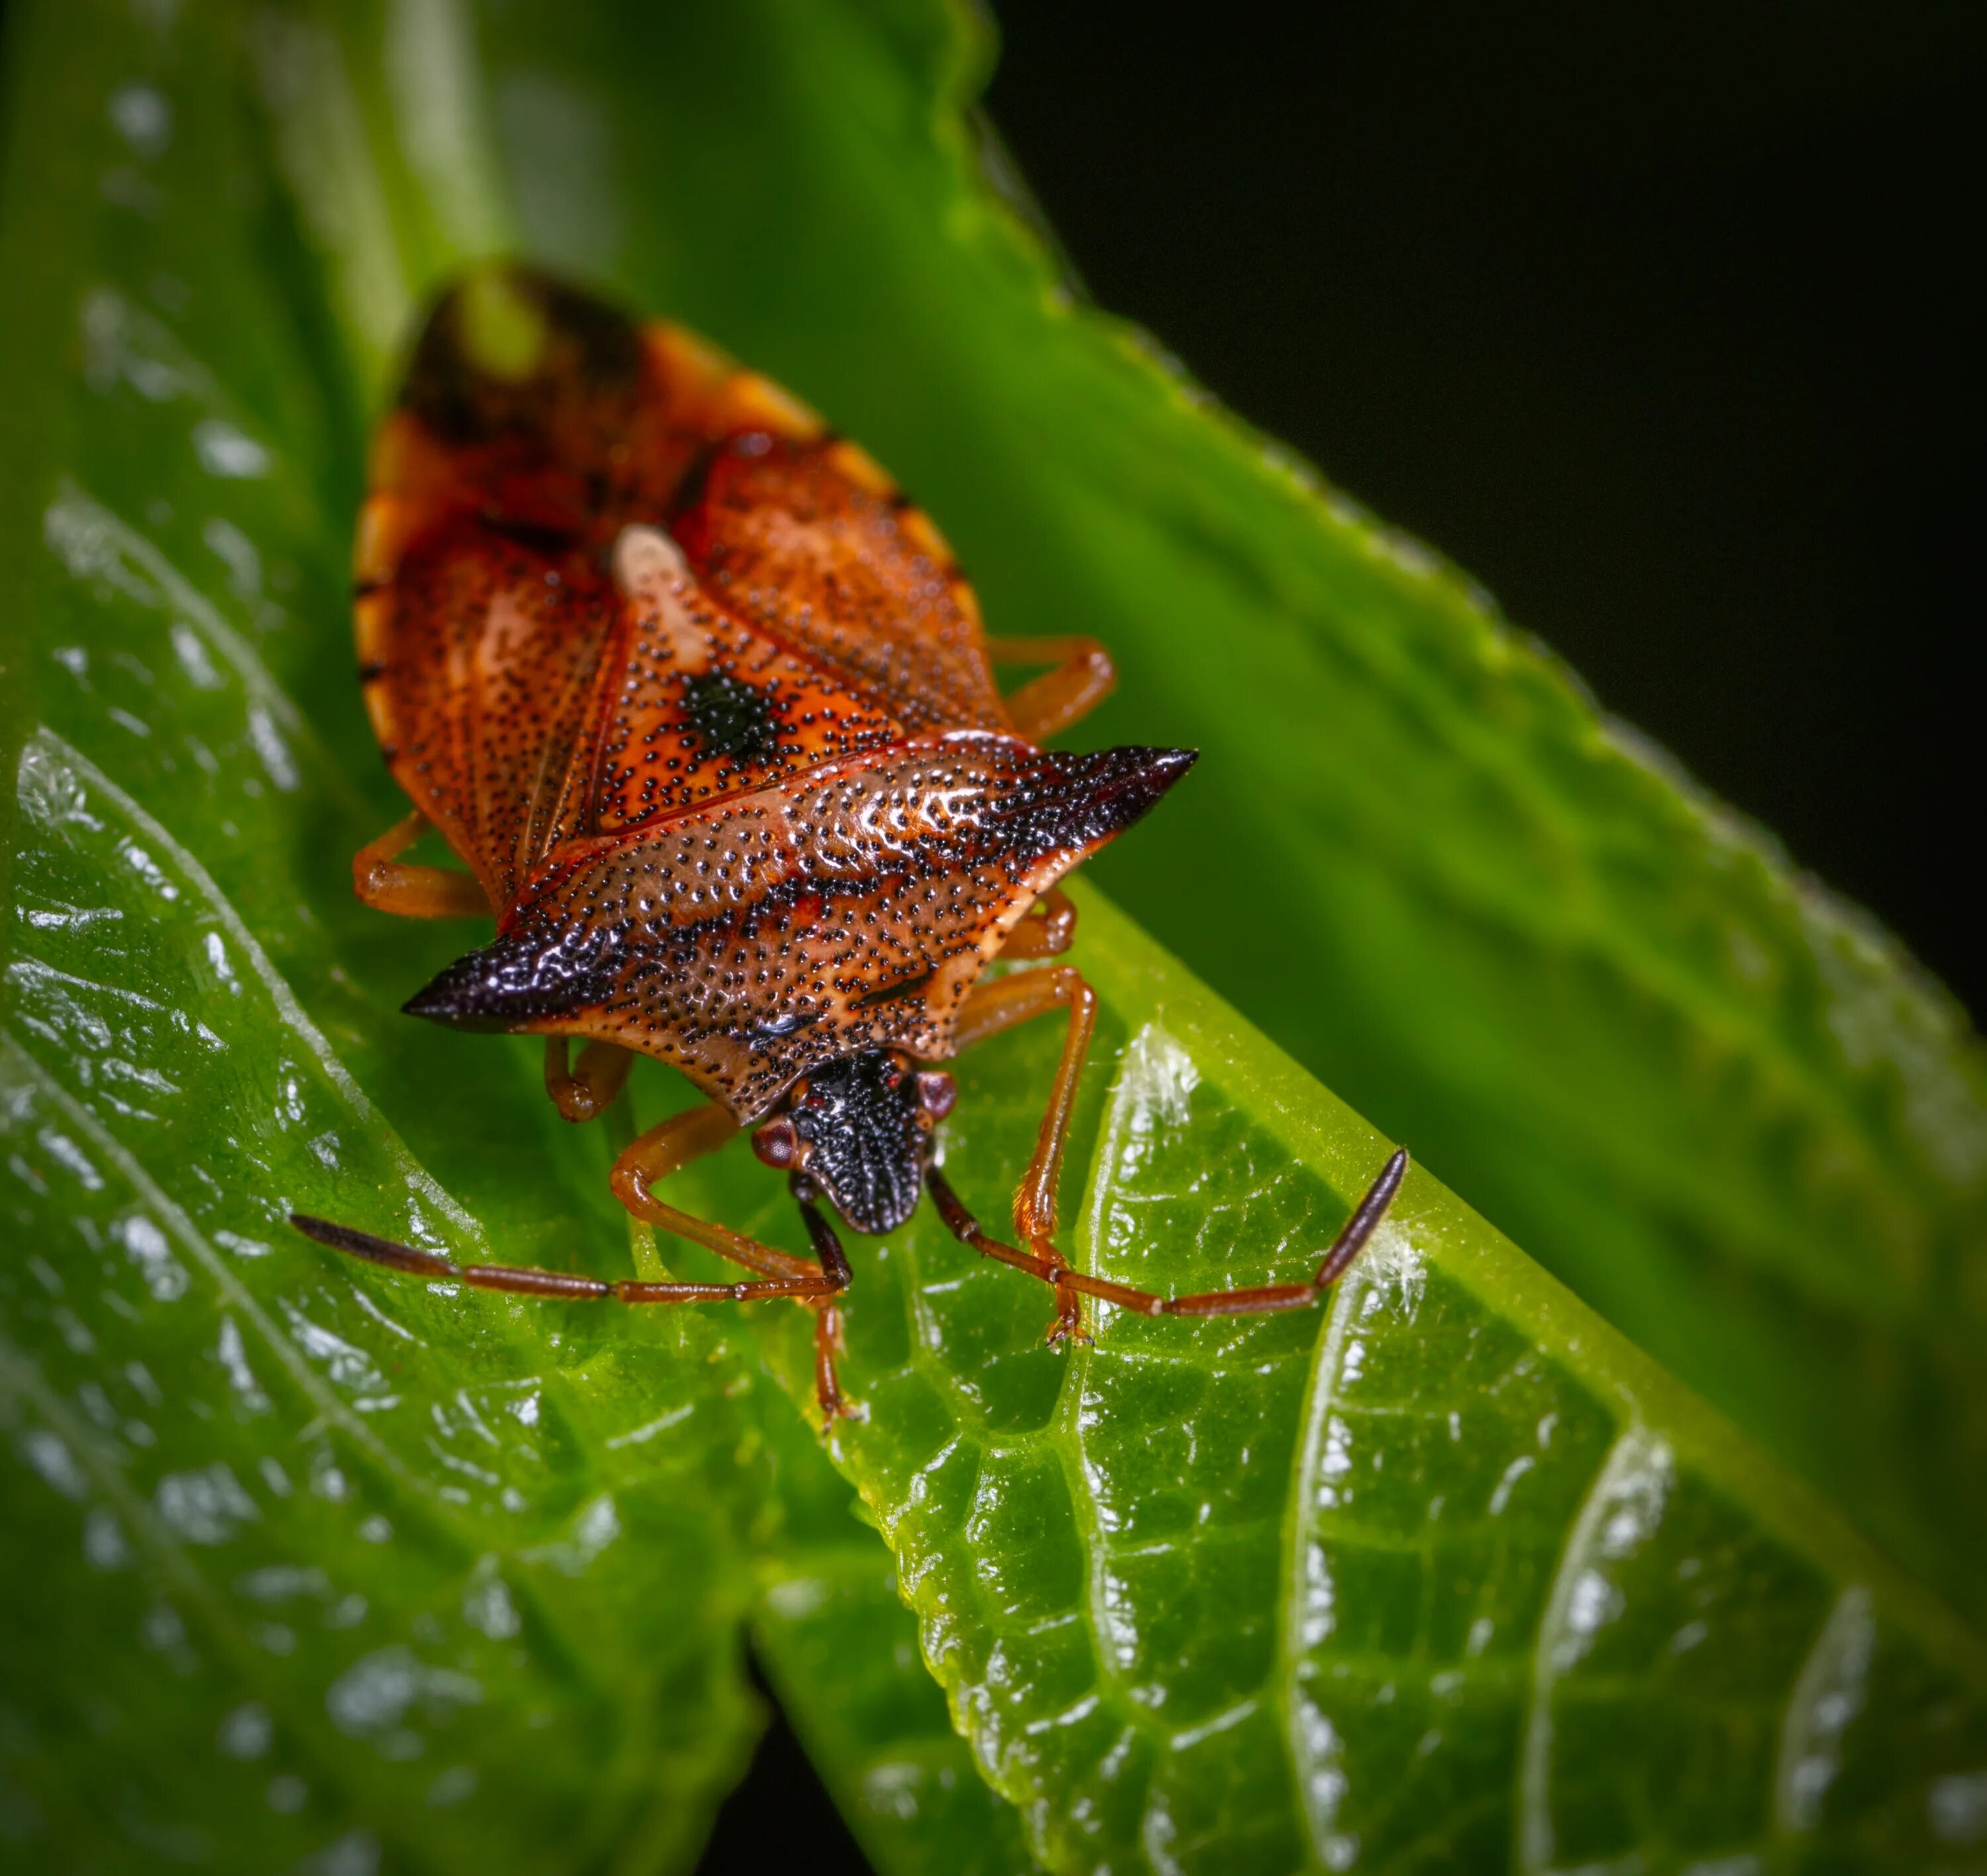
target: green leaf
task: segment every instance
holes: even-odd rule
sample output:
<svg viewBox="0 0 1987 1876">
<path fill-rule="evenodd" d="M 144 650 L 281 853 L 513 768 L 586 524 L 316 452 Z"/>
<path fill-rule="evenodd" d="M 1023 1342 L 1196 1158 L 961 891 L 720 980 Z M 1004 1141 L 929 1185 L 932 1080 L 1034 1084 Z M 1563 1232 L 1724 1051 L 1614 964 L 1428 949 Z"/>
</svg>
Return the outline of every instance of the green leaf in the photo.
<svg viewBox="0 0 1987 1876">
<path fill-rule="evenodd" d="M 1084 738 L 1192 744 L 1204 757 L 1157 832 L 1101 855 L 1095 876 L 1186 961 L 1614 1321 L 1978 1619 L 1987 1617 L 1987 1068 L 1960 1012 L 1868 921 L 1796 874 L 1766 838 L 1699 794 L 1638 736 L 1598 713 L 1560 666 L 1503 625 L 1480 591 L 1215 409 L 1142 337 L 1074 300 L 997 187 L 1012 177 L 971 111 L 992 48 L 971 10 L 936 0 L 798 8 L 768 3 L 675 12 L 625 3 L 567 15 L 491 8 L 483 33 L 500 133 L 532 246 L 685 318 L 791 385 L 890 465 L 953 539 L 998 631 L 1094 631 L 1114 649 L 1122 686 Z"/>
<path fill-rule="evenodd" d="M 737 1667 L 748 1626 L 783 1704 L 882 1868 L 1977 1867 L 1987 1830 L 1987 1667 L 1976 1635 L 1473 1214 L 1419 1172 L 1387 1233 L 1327 1311 L 1235 1324 L 1101 1321 L 1095 1348 L 1041 1346 L 1044 1294 L 977 1262 L 928 1216 L 856 1247 L 848 1375 L 870 1417 L 834 1455 L 889 1552 L 849 1518 L 848 1489 L 757 1382 L 766 1367 L 806 1407 L 804 1323 L 634 1318 L 441 1293 L 341 1263 L 290 1237 L 292 1204 L 480 1253 L 603 1270 L 631 1243 L 606 1196 L 605 1129 L 568 1129 L 535 1088 L 535 1051 L 401 1021 L 396 1004 L 460 935 L 383 919 L 352 900 L 346 866 L 397 811 L 349 683 L 345 546 L 368 402 L 380 394 L 407 311 L 453 261 L 505 239 L 703 324 L 906 468 L 980 576 L 998 624 L 1054 618 L 1115 633 L 1128 687 L 1112 726 L 1203 736 L 1220 779 L 1125 844 L 1122 882 L 1192 909 L 1184 944 L 1219 946 L 1280 1021 L 1317 1024 L 1324 997 L 1419 1150 L 1550 1135 L 1558 1103 L 1577 1111 L 1535 1181 L 1513 1170 L 1566 1260 L 1582 1236 L 1641 1284 L 1653 1348 L 1702 1331 L 1701 1377 L 1812 1469 L 1866 1383 L 1867 1423 L 1844 1435 L 1840 1488 L 1870 1528 L 1965 1594 L 1971 1453 L 1957 1245 L 1974 1087 L 1930 1003 L 1823 946 L 1813 972 L 1840 967 L 1834 1055 L 1787 960 L 1807 914 L 1765 862 L 1721 845 L 1672 790 L 1623 765 L 1558 680 L 1471 612 L 1446 579 L 1294 488 L 1090 315 L 1073 315 L 970 168 L 959 110 L 982 52 L 963 18 L 926 0 L 870 8 L 489 9 L 444 2 L 144 14 L 46 4 L 16 24 L 4 240 L 15 292 L 0 391 L 6 703 L 19 719 L 3 1190 L 22 1253 L 0 1267 L 0 1827 L 44 1861 L 258 1868 L 682 1867 L 753 1726 Z M 1335 1228 L 1385 1148 L 1379 1139 L 1091 893 L 1078 956 L 1105 999 L 1065 1194 L 1072 1252 L 1168 1289 L 1295 1274 Z M 962 1064 L 952 1176 L 990 1220 L 1026 1158 L 1056 1038 L 1021 1031 Z M 683 1199 L 798 1245 L 762 1172 L 737 1153 L 681 1180 Z M 1789 1222 L 1841 1197 L 1843 1216 L 1887 1195 L 1908 1283 L 1881 1288 L 1864 1244 Z M 1546 993 L 1577 936 L 1612 968 L 1634 953 L 1648 1007 Z M 1783 993 L 1768 1023 L 1712 970 L 1752 932 Z M 1735 1104 L 1757 1123 L 1682 1179 L 1679 1143 Z M 1515 1048 L 1509 1000 L 1522 991 L 1549 1032 Z M 1955 1144 L 1940 1178 L 1910 1177 L 1928 1142 Z M 943 1731 L 921 1641 L 966 1742 Z M 1680 1244 L 1699 1248 L 1674 1286 L 1658 1280 Z"/>
<path fill-rule="evenodd" d="M 944 1698 L 919 1658 L 916 1626 L 899 1594 L 893 1564 L 848 1485 L 824 1457 L 810 1413 L 795 1416 L 785 1401 L 768 1389 L 768 1436 L 784 1520 L 761 1570 L 761 1596 L 752 1622 L 754 1652 L 808 1754 L 877 1870 L 900 1876 L 927 1871 L 973 1876 L 1034 1869 L 1019 1815 L 981 1782 L 970 1748 L 953 1727 Z"/>
<path fill-rule="evenodd" d="M 1987 1733 L 1987 1652 L 1932 1600 L 1432 1180 L 1414 1173 L 1381 1237 L 1320 1314 L 1195 1324 L 1105 1314 L 1092 1349 L 1044 1348 L 1046 1291 L 963 1250 L 927 1212 L 859 1264 L 843 1378 L 868 1412 L 833 1444 L 893 1549 L 931 1660 L 989 1777 L 1024 1814 L 1042 1858 L 1054 1868 L 1491 1868 L 1925 1867 L 1978 1845 Z M 1183 1291 L 1301 1275 L 1385 1156 L 1382 1141 L 1090 892 L 1081 894 L 1081 957 L 1103 1001 L 1103 1072 L 1088 1086 L 1066 1241 L 1078 1264 L 1121 1280 Z M 1058 1040 L 1047 1028 L 1004 1038 L 965 1058 L 944 1160 L 967 1202 L 995 1217 L 1027 1153 Z M 797 1243 L 783 1206 L 748 1163 L 682 1176 L 684 1200 Z M 811 1345 L 802 1324 L 754 1319 L 795 1402 L 811 1402 Z"/>
</svg>

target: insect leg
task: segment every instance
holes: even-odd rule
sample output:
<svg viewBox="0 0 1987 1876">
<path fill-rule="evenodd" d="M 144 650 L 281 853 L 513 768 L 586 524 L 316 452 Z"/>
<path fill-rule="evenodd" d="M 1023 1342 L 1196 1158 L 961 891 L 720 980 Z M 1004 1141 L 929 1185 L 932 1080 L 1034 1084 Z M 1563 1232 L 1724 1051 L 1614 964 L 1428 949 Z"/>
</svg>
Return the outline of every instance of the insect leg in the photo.
<svg viewBox="0 0 1987 1876">
<path fill-rule="evenodd" d="M 1105 700 L 1115 687 L 1115 666 L 1108 652 L 1099 641 L 1088 636 L 1071 636 L 985 640 L 989 658 L 996 663 L 1050 664 L 1055 667 L 1028 682 L 1004 700 L 1010 720 L 1018 734 L 1037 743 L 1072 725 Z"/>
<path fill-rule="evenodd" d="M 1010 930 L 997 955 L 1007 961 L 1031 961 L 1062 954 L 1073 944 L 1077 919 L 1076 907 L 1061 888 L 1052 888 L 1037 900 L 1035 907 Z"/>
<path fill-rule="evenodd" d="M 619 1157 L 610 1178 L 616 1196 L 633 1215 L 791 1287 L 783 1292 L 815 1310 L 817 1395 L 825 1417 L 829 1422 L 852 1412 L 840 1392 L 834 1360 L 842 1345 L 842 1321 L 838 1298 L 852 1280 L 852 1269 L 834 1228 L 810 1198 L 799 1199 L 800 1209 L 818 1261 L 811 1263 L 714 1223 L 696 1218 L 655 1198 L 650 1187 L 673 1172 L 727 1142 L 740 1129 L 727 1111 L 712 1102 L 673 1117 L 635 1140 Z"/>
<path fill-rule="evenodd" d="M 801 1199 L 798 1206 L 823 1271 L 832 1288 L 815 1304 L 815 1379 L 818 1402 L 828 1427 L 838 1418 L 859 1418 L 859 1411 L 842 1394 L 835 1361 L 844 1346 L 839 1295 L 852 1281 L 852 1272 L 839 1238 L 828 1220 L 811 1200 Z"/>
<path fill-rule="evenodd" d="M 1058 1268 L 1067 1267 L 1054 1240 L 1061 1159 L 1077 1089 L 1094 1030 L 1097 1004 L 1095 993 L 1074 967 L 1060 966 L 1039 971 L 1017 973 L 975 988 L 961 1007 L 955 1033 L 961 1050 L 1019 1023 L 1060 1008 L 1068 1010 L 1069 1021 L 1064 1044 L 1038 1132 L 1034 1155 L 1014 1199 L 1014 1229 L 1037 1258 Z M 1058 1315 L 1048 1332 L 1051 1341 L 1085 1334 L 1080 1300 L 1073 1289 L 1058 1286 Z"/>
<path fill-rule="evenodd" d="M 613 1282 L 534 1267 L 500 1265 L 460 1265 L 440 1253 L 422 1250 L 306 1215 L 291 1214 L 290 1222 L 299 1232 L 329 1247 L 396 1271 L 427 1278 L 454 1280 L 484 1289 L 560 1300 L 609 1300 L 631 1304 L 686 1304 L 722 1301 L 748 1301 L 777 1297 L 815 1301 L 830 1293 L 833 1280 L 815 1268 L 808 1277 L 771 1279 L 727 1284 L 626 1280 Z"/>
<path fill-rule="evenodd" d="M 841 1392 L 834 1363 L 842 1340 L 838 1298 L 853 1275 L 839 1239 L 816 1205 L 802 1199 L 800 1207 L 818 1262 L 793 1256 L 663 1204 L 649 1193 L 649 1185 L 713 1149 L 739 1131 L 725 1110 L 710 1104 L 673 1117 L 639 1138 L 620 1156 L 612 1175 L 616 1194 L 634 1215 L 709 1248 L 757 1273 L 756 1280 L 730 1284 L 627 1280 L 612 1281 L 533 1267 L 457 1264 L 444 1256 L 305 1215 L 292 1214 L 292 1226 L 322 1244 L 390 1269 L 420 1277 L 456 1280 L 484 1289 L 555 1300 L 612 1301 L 629 1304 L 676 1304 L 787 1299 L 815 1310 L 817 1393 L 826 1419 L 848 1416 L 853 1410 Z"/>
<path fill-rule="evenodd" d="M 595 1119 L 612 1105 L 624 1086 L 634 1058 L 632 1052 L 616 1044 L 599 1041 L 589 1041 L 582 1051 L 576 1068 L 569 1067 L 568 1038 L 562 1034 L 547 1037 L 545 1076 L 547 1093 L 565 1118 L 577 1124 Z"/>
<path fill-rule="evenodd" d="M 650 1188 L 668 1176 L 728 1142 L 740 1129 L 727 1112 L 713 1102 L 672 1117 L 639 1136 L 620 1153 L 609 1176 L 616 1199 L 636 1217 L 768 1277 L 821 1284 L 822 1267 L 764 1244 L 723 1226 L 703 1220 L 655 1198 Z"/>
<path fill-rule="evenodd" d="M 728 1114 L 713 1103 L 671 1117 L 638 1138 L 619 1156 L 610 1178 L 616 1195 L 635 1216 L 734 1260 L 775 1285 L 744 1285 L 752 1295 L 819 1296 L 838 1286 L 821 1264 L 765 1246 L 724 1226 L 706 1223 L 653 1198 L 648 1186 L 722 1145 L 739 1130 Z M 319 1242 L 409 1274 L 454 1277 L 490 1287 L 515 1289 L 527 1294 L 593 1297 L 653 1288 L 687 1293 L 681 1300 L 716 1300 L 741 1291 L 738 1285 L 622 1284 L 523 1267 L 457 1267 L 439 1253 L 416 1249 L 307 1216 L 294 1215 L 291 1222 Z M 629 1301 L 677 1300 L 645 1295 L 623 1297 Z"/>
<path fill-rule="evenodd" d="M 430 825 L 426 816 L 417 809 L 388 831 L 359 850 L 353 860 L 354 888 L 359 899 L 372 907 L 400 916 L 420 918 L 487 917 L 491 909 L 481 883 L 472 875 L 451 869 L 400 864 L 396 859 Z"/>
<path fill-rule="evenodd" d="M 935 1166 L 927 1169 L 927 1183 L 941 1217 L 956 1237 L 983 1253 L 1051 1283 L 1059 1290 L 1098 1298 L 1144 1316 L 1215 1317 L 1279 1312 L 1311 1307 L 1344 1271 L 1369 1240 L 1388 1208 L 1408 1169 L 1408 1155 L 1402 1149 L 1391 1156 L 1338 1233 L 1309 1282 L 1196 1293 L 1170 1297 L 1074 1271 L 1061 1262 L 1006 1245 L 984 1233 Z"/>
</svg>

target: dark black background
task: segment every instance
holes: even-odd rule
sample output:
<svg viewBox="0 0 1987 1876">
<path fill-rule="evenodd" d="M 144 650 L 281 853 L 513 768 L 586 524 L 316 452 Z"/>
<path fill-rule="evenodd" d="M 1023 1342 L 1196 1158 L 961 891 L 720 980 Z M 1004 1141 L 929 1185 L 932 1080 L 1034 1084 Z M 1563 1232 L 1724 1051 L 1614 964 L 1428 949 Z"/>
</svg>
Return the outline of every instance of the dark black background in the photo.
<svg viewBox="0 0 1987 1876">
<path fill-rule="evenodd" d="M 1982 11 L 1921 5 L 1460 4 L 1222 5 L 1167 35 L 1144 9 L 1014 0 L 992 112 L 1097 300 L 1145 324 L 1209 386 L 1363 501 L 1456 559 L 1580 671 L 1605 705 L 1655 735 L 1715 790 L 1776 831 L 1798 860 L 1882 916 L 1978 1010 L 1987 1003 L 1987 963 L 1976 934 L 1980 701 L 1960 662 L 1981 624 L 1976 560 L 1981 301 L 1966 276 L 1981 248 Z"/>
<path fill-rule="evenodd" d="M 1191 12 L 1145 0 L 997 0 L 1005 49 L 988 99 L 992 114 L 1095 299 L 1147 326 L 1205 384 L 1383 516 L 1419 534 L 1487 585 L 1512 618 L 1567 656 L 1609 708 L 1654 734 L 1715 790 L 1780 833 L 1799 861 L 1877 912 L 1978 1011 L 1987 1007 L 1987 953 L 1977 938 L 1982 732 L 1970 650 L 1981 626 L 1977 544 L 1982 302 L 1968 265 L 1982 245 L 1982 117 L 1987 12 L 1969 0 L 1667 0 L 1660 7 L 1543 0 L 1500 8 L 1456 0 L 1235 0 Z"/>
<path fill-rule="evenodd" d="M 1336 484 L 1459 562 L 1582 673 L 1604 704 L 1665 743 L 1704 782 L 1778 832 L 1798 860 L 1881 915 L 1977 1011 L 1987 1007 L 1987 953 L 1981 942 L 1982 705 L 1971 648 L 1981 631 L 1978 452 L 1983 322 L 1969 265 L 1982 246 L 1981 136 L 1987 13 L 1969 5 L 1695 3 L 1233 1 L 1192 12 L 1084 0 L 1004 0 L 1005 52 L 988 102 L 1013 154 L 1098 302 L 1145 324 L 1226 402 L 1313 460 Z M 789 1736 L 775 1734 L 721 1819 L 705 1871 L 758 1870 L 803 1849 L 815 1876 L 863 1867 Z"/>
</svg>

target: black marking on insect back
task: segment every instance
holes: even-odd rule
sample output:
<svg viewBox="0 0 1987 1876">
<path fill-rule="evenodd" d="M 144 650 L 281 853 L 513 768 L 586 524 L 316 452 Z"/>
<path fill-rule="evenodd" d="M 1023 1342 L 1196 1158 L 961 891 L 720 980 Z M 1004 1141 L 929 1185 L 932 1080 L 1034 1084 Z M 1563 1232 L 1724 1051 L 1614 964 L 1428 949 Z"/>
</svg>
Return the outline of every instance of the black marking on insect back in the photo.
<svg viewBox="0 0 1987 1876">
<path fill-rule="evenodd" d="M 532 269 L 512 266 L 504 270 L 503 289 L 532 306 L 543 319 L 545 335 L 538 364 L 518 380 L 505 381 L 478 367 L 464 339 L 465 309 L 477 283 L 465 281 L 439 299 L 414 349 L 400 403 L 437 438 L 447 444 L 472 447 L 504 435 L 528 437 L 545 433 L 548 413 L 575 394 L 588 399 L 632 399 L 639 383 L 641 359 L 639 335 L 633 323 L 619 309 Z"/>
<path fill-rule="evenodd" d="M 387 666 L 381 660 L 367 660 L 361 663 L 358 667 L 359 680 L 362 685 L 369 685 L 377 681 L 386 674 Z"/>
<path fill-rule="evenodd" d="M 929 983 L 936 970 L 927 968 L 895 980 L 868 992 L 855 999 L 851 1007 L 859 1011 L 866 1011 L 889 1004 L 922 990 Z"/>
<path fill-rule="evenodd" d="M 485 515 L 482 524 L 486 529 L 506 541 L 545 558 L 555 558 L 568 552 L 577 543 L 577 536 L 569 529 L 496 515 Z"/>
<path fill-rule="evenodd" d="M 548 939 L 541 930 L 518 930 L 453 963 L 402 1007 L 405 1013 L 467 1031 L 504 1032 L 523 1027 L 535 1019 L 563 1015 L 603 1003 L 613 992 L 616 975 L 599 933 L 570 928 Z"/>
<path fill-rule="evenodd" d="M 712 471 L 724 452 L 724 444 L 721 440 L 706 444 L 693 457 L 679 484 L 673 499 L 672 516 L 680 518 L 697 508 L 704 499 Z"/>
<path fill-rule="evenodd" d="M 777 753 L 778 727 L 771 700 L 763 690 L 719 672 L 686 679 L 683 700 L 690 726 L 705 755 L 735 762 L 764 761 Z"/>
<path fill-rule="evenodd" d="M 929 1136 L 929 1117 L 922 1115 L 916 1078 L 888 1053 L 872 1051 L 827 1064 L 810 1071 L 790 1111 L 795 1131 L 808 1146 L 805 1173 L 823 1189 L 852 1230 L 877 1236 L 895 1229 L 910 1216 L 918 1204 Z"/>
</svg>

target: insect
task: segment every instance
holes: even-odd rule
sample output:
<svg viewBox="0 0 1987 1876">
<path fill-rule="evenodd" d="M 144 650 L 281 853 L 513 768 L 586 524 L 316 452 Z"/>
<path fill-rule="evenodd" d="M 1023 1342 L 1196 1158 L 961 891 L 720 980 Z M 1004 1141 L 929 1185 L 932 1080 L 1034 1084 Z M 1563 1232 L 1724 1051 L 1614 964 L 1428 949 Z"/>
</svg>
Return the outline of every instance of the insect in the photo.
<svg viewBox="0 0 1987 1876">
<path fill-rule="evenodd" d="M 1054 960 L 1070 948 L 1077 920 L 1060 879 L 1150 808 L 1192 766 L 1193 751 L 1131 746 L 1076 755 L 1040 747 L 1105 697 L 1115 679 L 1104 648 L 1088 637 L 990 639 L 945 542 L 872 460 L 779 389 L 672 324 L 644 325 L 549 276 L 510 267 L 474 274 L 440 298 L 414 349 L 402 395 L 376 433 L 356 548 L 359 675 L 386 760 L 413 811 L 355 857 L 356 889 L 369 905 L 408 917 L 496 916 L 496 939 L 447 967 L 404 1007 L 457 1028 L 543 1034 L 549 1096 L 575 1122 L 605 1111 L 639 1053 L 676 1065 L 707 1099 L 640 1135 L 618 1158 L 611 1184 L 631 1214 L 743 1267 L 737 1283 L 604 1280 L 541 1268 L 474 1265 L 301 1214 L 292 1222 L 318 1242 L 399 1271 L 541 1298 L 666 1304 L 788 1298 L 813 1311 L 818 1399 L 828 1421 L 850 1411 L 835 1373 L 850 1264 L 829 1211 L 859 1234 L 896 1229 L 927 1193 L 959 1240 L 1051 1287 L 1051 1342 L 1085 1335 L 1085 1298 L 1151 1314 L 1215 1316 L 1291 1309 L 1313 1304 L 1370 1238 L 1404 1176 L 1405 1154 L 1390 1159 L 1309 1280 L 1166 1298 L 1073 1270 L 1057 1247 L 1057 1186 L 1073 1102 L 1095 1022 L 1095 993 L 1069 963 L 983 978 L 989 963 Z M 933 1160 L 933 1132 L 956 1098 L 943 1061 L 991 1035 L 1054 1012 L 1067 1026 L 1034 1154 L 1014 1200 L 1014 1244 L 984 1231 Z M 804 1258 L 686 1213 L 656 1196 L 667 1176 L 747 1129 L 759 1159 L 785 1174 L 815 1256 Z M 467 869 L 410 865 L 399 857 L 431 825 Z M 1004 697 L 995 663 L 1047 667 Z"/>
</svg>

